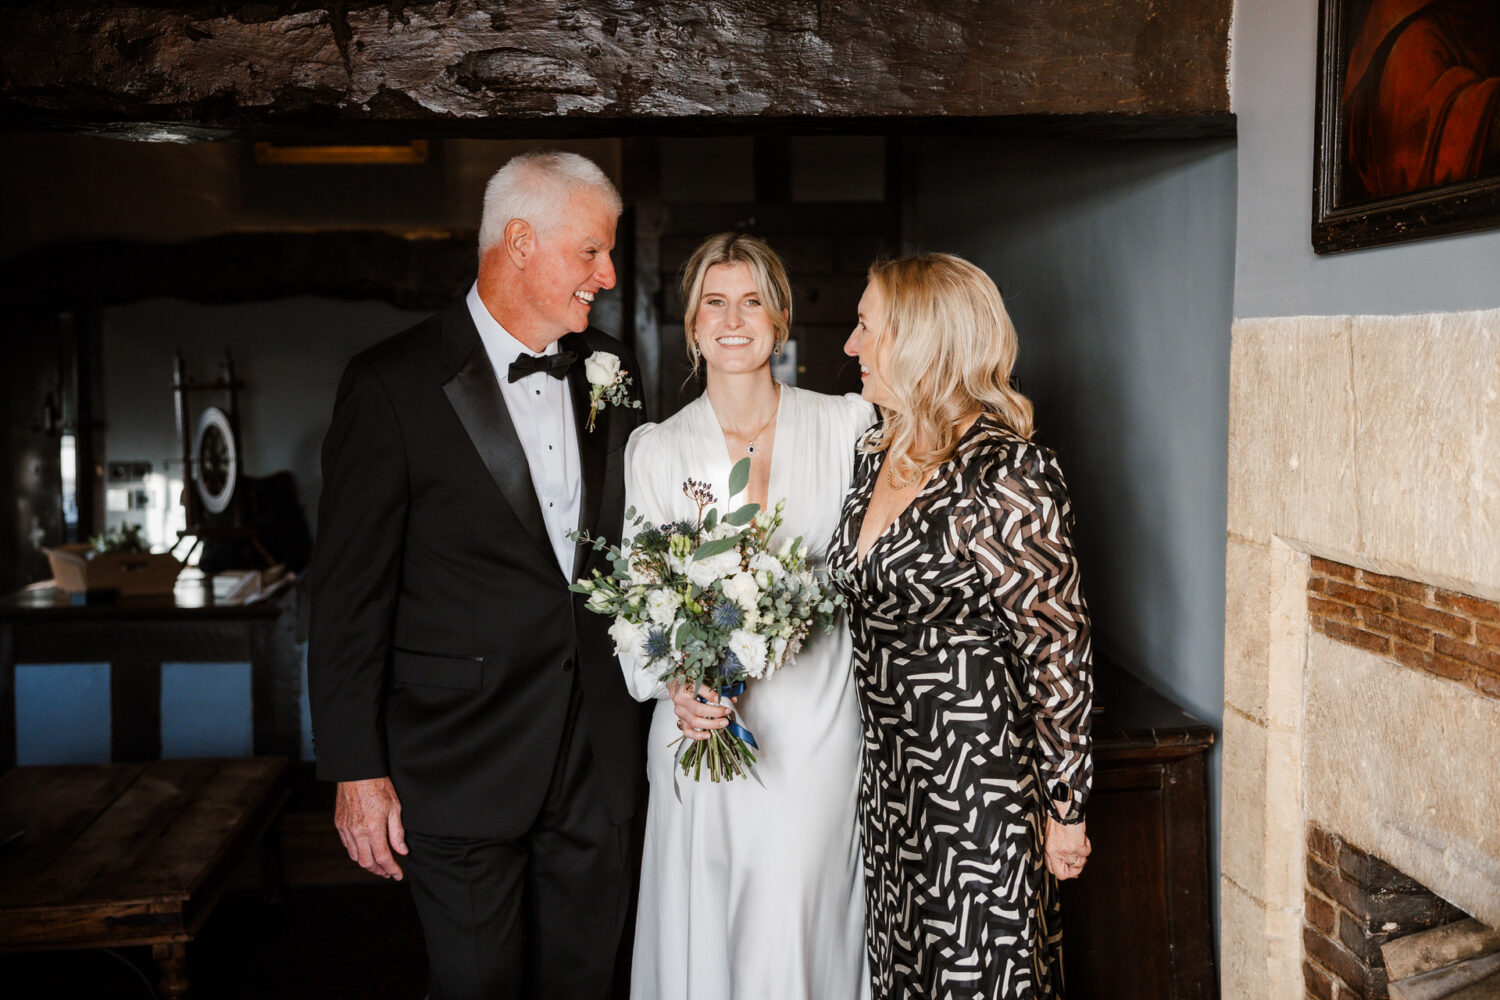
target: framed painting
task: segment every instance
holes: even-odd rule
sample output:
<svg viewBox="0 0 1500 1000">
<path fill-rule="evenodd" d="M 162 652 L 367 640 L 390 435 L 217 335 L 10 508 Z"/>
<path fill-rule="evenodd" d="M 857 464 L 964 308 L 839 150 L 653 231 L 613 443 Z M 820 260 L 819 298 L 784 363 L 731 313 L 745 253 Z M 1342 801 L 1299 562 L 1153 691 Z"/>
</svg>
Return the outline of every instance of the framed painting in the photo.
<svg viewBox="0 0 1500 1000">
<path fill-rule="evenodd" d="M 1321 0 L 1313 241 L 1315 252 L 1326 254 L 1500 226 L 1500 0 Z"/>
</svg>

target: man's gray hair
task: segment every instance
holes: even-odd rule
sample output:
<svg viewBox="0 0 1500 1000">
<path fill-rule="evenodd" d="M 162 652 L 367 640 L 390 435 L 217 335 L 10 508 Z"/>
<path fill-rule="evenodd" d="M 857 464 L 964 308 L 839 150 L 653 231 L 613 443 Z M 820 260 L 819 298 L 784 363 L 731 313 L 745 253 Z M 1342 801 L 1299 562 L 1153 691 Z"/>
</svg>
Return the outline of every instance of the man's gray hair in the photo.
<svg viewBox="0 0 1500 1000">
<path fill-rule="evenodd" d="M 550 221 L 561 213 L 568 198 L 580 188 L 594 188 L 618 216 L 623 207 L 620 196 L 606 174 L 591 160 L 578 154 L 551 150 L 537 150 L 520 154 L 512 158 L 492 176 L 486 187 L 478 243 L 479 255 L 503 239 L 504 227 L 513 219 L 524 220 L 539 230 L 544 230 Z"/>
</svg>

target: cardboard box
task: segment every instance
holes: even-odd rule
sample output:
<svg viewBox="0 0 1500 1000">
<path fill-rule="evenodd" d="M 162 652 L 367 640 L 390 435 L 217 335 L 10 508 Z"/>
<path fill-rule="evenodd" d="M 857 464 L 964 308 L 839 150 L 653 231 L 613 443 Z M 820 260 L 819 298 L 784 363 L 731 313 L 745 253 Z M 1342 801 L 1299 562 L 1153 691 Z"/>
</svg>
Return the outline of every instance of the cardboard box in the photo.
<svg viewBox="0 0 1500 1000">
<path fill-rule="evenodd" d="M 108 590 L 117 591 L 120 595 L 170 594 L 183 565 L 168 553 L 91 553 L 91 546 L 82 543 L 45 549 L 57 586 L 68 593 Z"/>
</svg>

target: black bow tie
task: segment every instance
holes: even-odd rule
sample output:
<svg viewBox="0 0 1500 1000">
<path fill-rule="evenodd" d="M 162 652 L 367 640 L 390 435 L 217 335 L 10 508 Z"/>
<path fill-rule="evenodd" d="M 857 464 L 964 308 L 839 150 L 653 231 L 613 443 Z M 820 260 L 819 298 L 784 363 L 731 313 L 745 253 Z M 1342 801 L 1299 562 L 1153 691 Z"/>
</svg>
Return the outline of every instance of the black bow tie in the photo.
<svg viewBox="0 0 1500 1000">
<path fill-rule="evenodd" d="M 577 355 L 571 351 L 560 351 L 553 356 L 535 356 L 523 353 L 510 365 L 508 372 L 508 382 L 513 383 L 531 374 L 542 372 L 560 380 L 565 377 L 569 369 L 577 360 Z"/>
</svg>

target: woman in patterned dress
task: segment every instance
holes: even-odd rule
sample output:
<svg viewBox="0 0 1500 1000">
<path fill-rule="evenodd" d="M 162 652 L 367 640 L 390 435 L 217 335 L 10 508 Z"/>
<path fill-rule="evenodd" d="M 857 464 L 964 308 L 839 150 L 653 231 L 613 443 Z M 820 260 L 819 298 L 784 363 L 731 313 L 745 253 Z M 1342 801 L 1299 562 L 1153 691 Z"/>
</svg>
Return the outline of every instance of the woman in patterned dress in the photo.
<svg viewBox="0 0 1500 1000">
<path fill-rule="evenodd" d="M 864 736 L 860 803 L 867 906 L 867 947 L 876 997 L 891 1000 L 1050 998 L 1063 995 L 1056 880 L 1077 876 L 1090 850 L 1082 815 L 1092 775 L 1088 721 L 1092 691 L 1089 627 L 1070 535 L 1071 511 L 1060 470 L 1051 452 L 1031 442 L 1032 405 L 1009 385 L 1018 341 L 997 289 L 981 269 L 955 256 L 928 254 L 873 266 L 845 352 L 860 359 L 864 398 L 878 405 L 884 419 L 861 439 L 855 473 L 829 557 L 851 602 L 854 661 Z"/>
</svg>

